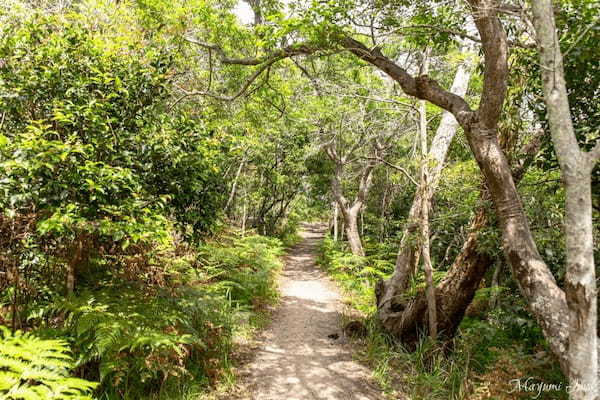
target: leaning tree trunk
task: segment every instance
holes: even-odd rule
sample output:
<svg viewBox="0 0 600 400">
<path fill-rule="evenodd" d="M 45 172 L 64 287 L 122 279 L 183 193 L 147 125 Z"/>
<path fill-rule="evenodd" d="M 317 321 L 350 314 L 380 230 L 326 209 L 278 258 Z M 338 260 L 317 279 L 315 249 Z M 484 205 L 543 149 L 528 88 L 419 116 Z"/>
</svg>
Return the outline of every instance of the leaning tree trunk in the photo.
<svg viewBox="0 0 600 400">
<path fill-rule="evenodd" d="M 433 163 L 428 179 L 428 189 L 424 192 L 417 190 L 413 201 L 403 233 L 396 261 L 396 265 L 393 275 L 384 285 L 385 289 L 383 295 L 389 303 L 394 298 L 399 296 L 406 290 L 419 262 L 420 244 L 417 237 L 422 208 L 424 204 L 430 204 L 433 195 L 438 185 L 448 150 L 458 127 L 458 123 L 453 115 L 446 111 L 443 116 L 432 142 L 428 157 Z M 470 65 L 461 64 L 457 69 L 451 91 L 461 97 L 466 93 L 470 76 Z M 423 192 L 427 195 L 426 203 L 422 199 Z"/>
<path fill-rule="evenodd" d="M 485 210 L 482 206 L 477 212 L 471 223 L 469 235 L 456 259 L 444 278 L 436 288 L 437 318 L 437 330 L 439 339 L 448 339 L 453 337 L 468 307 L 486 272 L 494 260 L 489 255 L 479 251 L 479 237 L 488 224 Z M 428 322 L 428 303 L 426 294 L 422 291 L 410 300 L 399 295 L 388 304 L 382 304 L 378 298 L 379 316 L 385 329 L 399 338 L 407 345 L 414 345 L 422 332 L 427 332 Z M 377 295 L 381 297 L 382 283 L 377 286 Z"/>
<path fill-rule="evenodd" d="M 496 260 L 488 254 L 480 251 L 479 239 L 483 231 L 488 227 L 489 221 L 484 206 L 479 206 L 471 222 L 468 236 L 459 254 L 443 279 L 436 288 L 437 319 L 438 337 L 444 340 L 451 339 L 455 334 L 485 274 Z M 399 294 L 388 300 L 383 300 L 384 283 L 379 281 L 376 292 L 378 309 L 380 319 L 384 327 L 403 341 L 407 345 L 414 346 L 418 340 L 420 333 L 427 332 L 428 322 L 426 317 L 428 308 L 427 296 L 422 292 L 409 299 Z M 522 179 L 528 167 L 533 161 L 541 146 L 541 137 L 544 132 L 539 132 L 521 151 L 523 158 L 519 161 L 515 160 L 516 165 L 512 172 L 516 185 Z M 484 201 L 489 199 L 489 194 L 484 187 L 481 195 Z M 502 136 L 502 146 L 507 146 L 508 137 Z M 511 135 L 510 131 L 505 135 Z"/>
</svg>

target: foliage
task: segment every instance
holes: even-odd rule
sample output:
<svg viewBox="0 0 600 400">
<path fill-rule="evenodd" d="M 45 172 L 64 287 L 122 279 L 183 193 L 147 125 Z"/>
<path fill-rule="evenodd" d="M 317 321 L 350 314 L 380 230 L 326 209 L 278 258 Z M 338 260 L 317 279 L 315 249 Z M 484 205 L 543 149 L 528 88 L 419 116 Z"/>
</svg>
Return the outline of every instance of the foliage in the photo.
<svg viewBox="0 0 600 400">
<path fill-rule="evenodd" d="M 228 375 L 231 365 L 229 354 L 233 349 L 233 339 L 243 327 L 240 321 L 261 312 L 263 305 L 276 301 L 275 276 L 281 265 L 279 260 L 282 250 L 280 241 L 255 235 L 240 237 L 231 233 L 220 238 L 220 242 L 207 243 L 173 263 L 167 272 L 166 281 L 172 283 L 159 286 L 137 281 L 124 282 L 105 275 L 102 288 L 91 286 L 70 297 L 58 298 L 50 303 L 40 305 L 29 314 L 29 321 L 39 327 L 39 335 L 62 339 L 48 343 L 60 343 L 66 350 L 66 340 L 76 356 L 74 366 L 86 377 L 100 381 L 100 392 L 109 398 L 136 398 L 166 391 L 188 380 L 204 387 Z"/>
<path fill-rule="evenodd" d="M 429 77 L 449 88 L 457 61 L 472 55 L 462 50 L 472 34 L 465 4 L 430 1 L 252 1 L 260 23 L 244 25 L 235 14 L 236 0 L 84 0 L 80 1 L 6 0 L 0 4 L 0 323 L 17 332 L 1 331 L 0 355 L 7 354 L 10 365 L 0 369 L 0 398 L 8 390 L 22 390 L 43 399 L 62 384 L 67 398 L 88 398 L 94 385 L 71 375 L 99 382 L 97 394 L 106 398 L 177 398 L 181 389 L 202 397 L 207 386 L 232 380 L 230 355 L 236 338 L 262 317 L 265 306 L 276 301 L 275 279 L 283 246 L 295 243 L 300 221 L 330 218 L 332 163 L 322 152 L 329 144 L 347 156 L 340 186 L 348 195 L 357 192 L 360 163 L 374 154 L 366 144 L 385 133 L 385 163 L 374 170 L 371 193 L 359 215 L 366 257 L 348 255 L 344 241 L 324 239 L 319 262 L 351 295 L 348 303 L 364 314 L 370 333 L 362 345 L 379 378 L 389 386 L 406 386 L 414 398 L 477 398 L 500 393 L 507 372 L 562 379 L 550 365 L 540 328 L 529 314 L 502 257 L 500 234 L 490 200 L 482 200 L 483 183 L 462 130 L 455 135 L 431 209 L 431 256 L 439 281 L 460 251 L 476 208 L 485 207 L 489 224 L 478 236 L 478 249 L 496 261 L 498 274 L 487 273 L 450 352 L 424 339 L 413 354 L 400 348 L 376 327 L 374 296 L 375 282 L 392 274 L 398 245 L 415 192 L 410 176 L 417 176 L 415 100 L 404 95 L 396 83 L 340 47 L 339 38 L 349 34 L 414 73 L 426 48 L 430 58 Z M 555 7 L 577 140 L 588 150 L 598 138 L 599 94 L 597 7 L 590 0 L 561 0 Z M 509 7 L 500 15 L 511 43 L 509 89 L 500 123 L 502 144 L 513 167 L 521 161 L 519 151 L 546 124 L 537 57 L 527 23 Z M 560 286 L 565 273 L 564 195 L 551 142 L 543 136 L 542 150 L 520 181 L 519 190 L 538 247 Z M 475 109 L 484 83 L 480 61 L 464 99 Z M 429 103 L 427 111 L 430 135 L 440 122 L 442 111 Z M 295 49 L 300 42 L 310 54 L 268 58 L 281 49 Z M 593 171 L 593 201 L 597 218 L 600 166 Z M 418 272 L 407 295 L 416 294 L 425 283 Z M 40 379 L 19 378 L 23 371 Z"/>
<path fill-rule="evenodd" d="M 12 333 L 5 327 L 0 326 L 0 398 L 8 400 L 12 399 L 43 400 L 47 399 L 78 400 L 92 399 L 91 394 L 97 384 L 78 378 L 72 377 L 70 373 L 74 366 L 67 343 L 62 340 L 55 340 L 42 339 L 32 334 L 19 331 Z"/>
<path fill-rule="evenodd" d="M 174 118 L 161 114 L 161 100 L 165 96 L 170 59 L 161 49 L 147 48 L 142 58 L 125 58 L 101 51 L 86 28 L 75 22 L 64 22 L 52 17 L 35 17 L 4 35 L 0 55 L 5 61 L 0 69 L 1 92 L 9 94 L 3 97 L 5 144 L 2 149 L 3 167 L 7 174 L 2 183 L 2 205 L 16 212 L 34 207 L 43 218 L 38 222 L 40 234 L 54 233 L 62 235 L 88 232 L 122 241 L 165 240 L 165 207 L 183 222 L 189 223 L 199 231 L 208 229 L 216 213 L 207 211 L 220 199 L 214 192 L 198 189 L 208 186 L 215 177 L 216 167 L 210 163 L 215 148 L 196 122 L 184 115 Z"/>
<path fill-rule="evenodd" d="M 235 307 L 242 308 L 260 305 L 259 300 L 268 301 L 274 300 L 277 296 L 275 288 L 274 274 L 282 267 L 278 258 L 281 254 L 281 242 L 277 239 L 272 239 L 254 235 L 236 239 L 231 247 L 209 243 L 201 247 L 199 257 L 205 279 L 218 279 L 217 283 L 213 290 L 217 290 L 222 295 L 228 297 Z"/>
<path fill-rule="evenodd" d="M 398 391 L 415 399 L 449 399 L 512 398 L 510 381 L 516 377 L 534 377 L 536 382 L 561 383 L 565 379 L 549 351 L 539 328 L 527 313 L 523 299 L 515 294 L 507 294 L 508 288 L 500 289 L 503 293 L 498 307 L 488 312 L 486 308 L 492 293 L 488 288 L 477 291 L 475 304 L 484 302 L 484 312 L 475 316 L 465 318 L 459 328 L 460 332 L 452 343 L 444 344 L 432 341 L 427 337 L 421 338 L 415 349 L 406 349 L 392 337 L 385 333 L 377 321 L 372 281 L 358 278 L 357 273 L 369 262 L 350 254 L 329 238 L 325 238 L 320 249 L 319 263 L 344 289 L 346 303 L 359 312 L 367 330 L 366 338 L 360 340 L 357 350 L 359 357 L 373 368 L 375 377 L 380 385 L 393 396 Z M 567 397 L 566 391 L 547 392 L 549 398 L 563 399 Z M 373 276 L 389 274 L 389 265 L 378 268 Z M 525 399 L 529 393 L 517 393 Z"/>
</svg>

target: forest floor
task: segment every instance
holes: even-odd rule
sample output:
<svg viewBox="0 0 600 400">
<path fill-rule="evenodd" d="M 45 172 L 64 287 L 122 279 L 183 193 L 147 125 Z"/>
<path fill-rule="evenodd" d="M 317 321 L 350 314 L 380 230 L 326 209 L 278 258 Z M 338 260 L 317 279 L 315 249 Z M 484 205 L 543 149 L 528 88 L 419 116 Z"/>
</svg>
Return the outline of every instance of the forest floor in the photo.
<svg viewBox="0 0 600 400">
<path fill-rule="evenodd" d="M 342 303 L 339 289 L 315 264 L 316 255 L 325 227 L 321 224 L 304 224 L 301 233 L 302 241 L 290 249 L 285 259 L 285 266 L 280 278 L 281 303 L 274 312 L 272 322 L 260 336 L 249 363 L 243 367 L 240 373 L 241 398 L 256 400 L 307 400 L 311 399 L 336 400 L 365 400 L 382 399 L 383 395 L 371 379 L 371 370 L 353 360 L 351 346 L 342 330 Z"/>
</svg>

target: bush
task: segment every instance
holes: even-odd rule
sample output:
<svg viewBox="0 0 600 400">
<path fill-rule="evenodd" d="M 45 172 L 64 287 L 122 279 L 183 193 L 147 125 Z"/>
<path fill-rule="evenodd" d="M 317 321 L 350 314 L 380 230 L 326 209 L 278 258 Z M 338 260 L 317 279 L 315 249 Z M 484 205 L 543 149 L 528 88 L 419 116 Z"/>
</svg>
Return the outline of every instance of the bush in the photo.
<svg viewBox="0 0 600 400">
<path fill-rule="evenodd" d="M 200 247 L 199 258 L 205 279 L 209 279 L 215 282 L 214 287 L 217 292 L 226 297 L 237 307 L 245 308 L 258 305 L 260 301 L 271 302 L 277 298 L 277 291 L 275 285 L 275 274 L 282 266 L 279 257 L 282 253 L 282 243 L 277 239 L 254 235 L 244 237 L 226 239 L 231 243 L 225 246 L 217 243 L 210 243 Z"/>
</svg>

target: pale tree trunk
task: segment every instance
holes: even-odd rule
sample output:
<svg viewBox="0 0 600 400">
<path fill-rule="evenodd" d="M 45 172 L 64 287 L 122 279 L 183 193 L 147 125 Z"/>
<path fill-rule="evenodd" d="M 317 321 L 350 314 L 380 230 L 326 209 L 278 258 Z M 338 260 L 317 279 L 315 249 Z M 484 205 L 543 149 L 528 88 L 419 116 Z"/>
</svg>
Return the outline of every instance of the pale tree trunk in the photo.
<svg viewBox="0 0 600 400">
<path fill-rule="evenodd" d="M 580 150 L 574 131 L 568 100 L 561 53 L 554 18 L 552 2 L 548 0 L 537 0 L 532 2 L 533 18 L 537 37 L 541 63 L 542 85 L 552 139 L 561 170 L 566 193 L 565 224 L 567 263 L 565 282 L 565 290 L 570 324 L 567 356 L 569 381 L 573 390 L 569 396 L 573 399 L 596 399 L 598 395 L 597 305 L 596 281 L 593 248 L 593 235 L 591 189 L 591 173 L 600 153 L 600 142 L 590 154 Z"/>
<path fill-rule="evenodd" d="M 76 266 L 71 263 L 70 262 L 67 266 L 66 285 L 66 289 L 67 295 L 69 295 L 73 294 L 75 286 L 75 267 Z"/>
<path fill-rule="evenodd" d="M 386 231 L 385 227 L 386 217 L 387 206 L 388 188 L 389 179 L 388 170 L 386 170 L 386 180 L 384 184 L 384 189 L 382 197 L 380 217 L 379 226 L 379 240 L 383 242 L 385 235 Z"/>
<path fill-rule="evenodd" d="M 242 225 L 241 223 L 242 236 L 246 235 L 245 234 L 246 229 L 247 213 L 247 200 L 245 199 L 244 201 L 242 215 Z"/>
<path fill-rule="evenodd" d="M 331 160 L 335 163 L 334 173 L 331 179 L 332 191 L 334 199 L 340 209 L 343 219 L 343 225 L 342 232 L 346 232 L 346 238 L 353 254 L 359 256 L 365 256 L 358 225 L 358 213 L 365 203 L 369 191 L 371 186 L 373 171 L 378 161 L 372 159 L 367 161 L 360 174 L 359 185 L 357 194 L 352 204 L 348 200 L 343 194 L 342 185 L 342 181 L 344 160 L 340 158 L 332 147 L 328 147 L 326 151 Z"/>
<path fill-rule="evenodd" d="M 244 155 L 237 170 L 227 202 L 224 208 L 225 213 L 233 203 L 234 199 L 235 199 L 238 182 L 241 173 L 245 164 L 246 160 L 246 155 Z"/>
<path fill-rule="evenodd" d="M 338 228 L 339 212 L 339 208 L 338 203 L 334 201 L 334 210 L 333 215 L 334 213 L 333 222 L 333 237 L 334 241 L 338 242 Z"/>
<path fill-rule="evenodd" d="M 433 269 L 430 256 L 429 229 L 429 200 L 427 195 L 428 187 L 428 164 L 427 125 L 426 102 L 422 99 L 419 103 L 419 124 L 421 155 L 421 186 L 420 190 L 422 194 L 421 215 L 420 223 L 421 225 L 421 243 L 423 259 L 423 266 L 425 277 L 428 308 L 429 333 L 431 338 L 435 340 L 437 336 L 437 311 L 435 295 L 435 288 L 433 280 Z M 428 73 L 428 55 L 426 50 L 423 56 L 421 68 L 421 74 L 424 75 Z"/>
<path fill-rule="evenodd" d="M 345 222 L 346 237 L 352 253 L 358 256 L 365 256 L 364 251 L 361 239 L 358 228 L 358 213 L 357 208 L 353 207 L 346 210 L 342 210 Z"/>
<path fill-rule="evenodd" d="M 364 237 L 364 228 L 365 230 L 364 221 L 364 208 L 360 210 L 361 227 L 361 236 Z"/>
<path fill-rule="evenodd" d="M 408 216 L 407 223 L 404 229 L 399 249 L 394 272 L 388 282 L 384 282 L 384 290 L 383 299 L 387 304 L 391 304 L 393 298 L 399 296 L 407 289 L 411 278 L 418 264 L 420 252 L 419 242 L 415 237 L 418 227 L 418 222 L 421 218 L 421 210 L 424 204 L 429 205 L 439 181 L 448 150 L 458 127 L 458 123 L 452 114 L 445 111 L 432 142 L 428 157 L 433 166 L 430 172 L 425 200 L 423 199 L 422 192 L 417 190 Z M 467 90 L 471 72 L 469 63 L 458 65 L 451 91 L 457 95 L 464 96 Z"/>
<path fill-rule="evenodd" d="M 254 14 L 254 25 L 259 25 L 263 23 L 263 17 L 262 12 L 261 1 L 259 0 L 245 0 L 245 1 L 251 8 Z"/>
<path fill-rule="evenodd" d="M 336 202 L 343 218 L 341 231 L 345 233 L 346 239 L 350 247 L 351 251 L 354 255 L 363 256 L 365 255 L 359 230 L 358 223 L 358 211 L 362 205 L 362 202 L 357 201 L 349 208 L 347 200 L 343 197 L 336 196 Z M 366 196 L 368 190 L 365 193 Z"/>
<path fill-rule="evenodd" d="M 499 281 L 502 263 L 499 259 L 496 264 L 492 278 L 491 286 L 492 290 L 490 301 L 490 308 L 494 310 L 497 306 L 498 297 Z"/>
<path fill-rule="evenodd" d="M 243 200 L 242 211 L 241 228 L 241 232 L 242 236 L 245 236 L 246 226 L 248 215 L 248 203 L 247 192 L 245 187 L 243 187 Z"/>
</svg>

